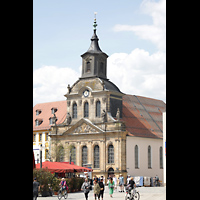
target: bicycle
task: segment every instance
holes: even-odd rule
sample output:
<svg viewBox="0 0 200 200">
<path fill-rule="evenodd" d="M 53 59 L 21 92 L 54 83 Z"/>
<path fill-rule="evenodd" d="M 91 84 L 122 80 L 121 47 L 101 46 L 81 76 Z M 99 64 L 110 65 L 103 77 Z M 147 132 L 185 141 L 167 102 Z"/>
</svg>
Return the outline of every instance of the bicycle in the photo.
<svg viewBox="0 0 200 200">
<path fill-rule="evenodd" d="M 68 196 L 67 189 L 64 190 L 64 194 L 62 194 L 63 190 L 62 192 L 62 187 L 61 187 L 58 192 L 58 199 L 60 200 L 63 196 L 65 200 L 66 198 L 67 200 Z"/>
<path fill-rule="evenodd" d="M 129 200 L 127 199 L 132 200 L 139 200 L 140 199 L 140 195 L 138 190 L 137 192 L 136 188 L 133 189 L 133 193 L 131 192 L 132 190 L 132 188 L 128 186 L 126 188 L 125 200 Z"/>
</svg>

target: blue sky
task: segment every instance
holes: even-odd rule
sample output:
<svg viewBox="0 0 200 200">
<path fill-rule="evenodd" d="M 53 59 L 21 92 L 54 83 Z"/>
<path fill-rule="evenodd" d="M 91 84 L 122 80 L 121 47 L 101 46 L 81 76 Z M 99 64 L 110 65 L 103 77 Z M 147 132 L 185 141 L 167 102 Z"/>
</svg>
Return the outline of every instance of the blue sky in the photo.
<svg viewBox="0 0 200 200">
<path fill-rule="evenodd" d="M 149 0 L 105 0 L 98 1 L 86 0 L 33 0 L 33 76 L 33 86 L 34 104 L 50 101 L 63 100 L 66 88 L 68 83 L 73 84 L 80 76 L 80 68 L 82 61 L 80 55 L 87 51 L 90 45 L 90 39 L 93 33 L 93 28 L 94 12 L 97 11 L 97 34 L 99 38 L 100 48 L 111 57 L 108 58 L 108 78 L 126 93 L 157 98 L 165 101 L 165 57 L 166 53 L 165 38 L 165 31 L 166 27 L 165 18 L 165 0 L 159 0 L 155 1 Z M 117 78 L 112 75 L 112 69 L 125 68 L 123 76 Z M 155 88 L 155 81 L 156 77 L 158 85 L 161 80 L 163 89 L 158 88 L 158 91 L 150 92 L 151 88 Z M 64 80 L 53 81 L 54 85 L 50 82 L 58 77 L 60 72 Z M 52 87 L 60 91 L 56 94 L 50 94 Z M 125 84 L 130 85 L 130 90 L 126 89 Z M 124 78 L 122 82 L 117 81 L 120 78 Z M 135 80 L 128 83 L 126 79 Z M 134 73 L 130 78 L 130 70 Z M 138 80 L 138 76 L 141 76 L 141 80 Z M 146 55 L 146 62 L 143 62 Z M 152 83 L 152 87 L 148 85 Z"/>
</svg>

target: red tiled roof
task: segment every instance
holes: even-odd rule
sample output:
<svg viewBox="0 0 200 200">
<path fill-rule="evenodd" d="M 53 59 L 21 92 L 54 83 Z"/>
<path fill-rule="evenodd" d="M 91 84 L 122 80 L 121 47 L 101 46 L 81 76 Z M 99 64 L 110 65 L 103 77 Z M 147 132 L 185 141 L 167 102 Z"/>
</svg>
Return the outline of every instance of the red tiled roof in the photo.
<svg viewBox="0 0 200 200">
<path fill-rule="evenodd" d="M 133 95 L 123 95 L 122 119 L 125 123 L 127 132 L 129 136 L 145 137 L 150 138 L 162 138 L 163 136 L 162 130 L 163 130 L 162 118 L 162 114 L 166 109 L 166 105 L 163 101 L 150 98 Z M 33 130 L 39 130 L 50 129 L 51 125 L 49 123 L 49 118 L 54 116 L 51 112 L 51 108 L 58 108 L 57 112 L 55 113 L 58 119 L 56 123 L 58 124 L 62 123 L 65 119 L 67 114 L 67 101 L 58 101 L 56 102 L 52 102 L 46 103 L 36 104 L 33 109 Z M 38 126 L 35 126 L 35 120 L 37 119 L 43 120 L 42 124 Z M 38 115 L 36 115 L 36 110 L 41 110 L 41 113 Z"/>
<path fill-rule="evenodd" d="M 55 101 L 57 102 L 52 102 L 42 103 L 36 104 L 33 108 L 33 130 L 39 130 L 50 129 L 51 125 L 49 123 L 49 118 L 53 117 L 53 115 L 51 109 L 54 108 L 54 109 L 57 108 L 57 110 L 55 113 L 57 120 L 56 124 L 60 124 L 61 123 L 65 120 L 67 113 L 67 102 L 65 101 Z M 35 125 L 35 121 L 36 119 L 44 121 L 38 126 Z M 36 115 L 36 110 L 41 110 L 41 113 L 38 115 Z"/>
<path fill-rule="evenodd" d="M 166 108 L 166 104 L 163 101 L 150 98 L 133 95 L 124 95 L 123 98 L 122 119 L 125 123 L 127 132 L 128 131 L 129 136 L 145 137 L 152 138 L 162 138 L 163 136 L 162 129 L 163 131 L 162 120 L 162 112 L 164 112 Z"/>
</svg>

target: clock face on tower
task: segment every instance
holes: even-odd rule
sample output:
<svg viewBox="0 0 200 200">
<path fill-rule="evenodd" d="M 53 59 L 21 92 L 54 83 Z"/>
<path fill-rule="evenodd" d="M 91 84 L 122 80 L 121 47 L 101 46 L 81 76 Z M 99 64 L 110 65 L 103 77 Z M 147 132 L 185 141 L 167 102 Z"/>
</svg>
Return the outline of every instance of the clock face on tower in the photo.
<svg viewBox="0 0 200 200">
<path fill-rule="evenodd" d="M 88 97 L 89 93 L 89 90 L 85 90 L 83 93 L 84 97 Z"/>
</svg>

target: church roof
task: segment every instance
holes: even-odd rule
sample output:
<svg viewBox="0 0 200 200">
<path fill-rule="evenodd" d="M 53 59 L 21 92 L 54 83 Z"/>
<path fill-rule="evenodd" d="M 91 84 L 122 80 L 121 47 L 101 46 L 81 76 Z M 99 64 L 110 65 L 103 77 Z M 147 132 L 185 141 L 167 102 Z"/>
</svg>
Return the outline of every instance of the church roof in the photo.
<svg viewBox="0 0 200 200">
<path fill-rule="evenodd" d="M 67 113 L 67 103 L 65 99 L 64 101 L 60 101 L 43 103 L 36 104 L 33 108 L 33 131 L 39 130 L 50 129 L 51 125 L 49 120 L 52 116 L 53 118 L 52 110 L 53 108 L 56 112 L 55 113 L 57 119 L 56 124 L 59 124 L 63 122 L 66 117 Z M 42 123 L 38 126 L 37 127 L 35 121 L 37 120 L 42 121 Z M 40 114 L 36 115 L 36 111 L 39 110 L 40 112 Z"/>
<path fill-rule="evenodd" d="M 145 97 L 133 95 L 124 95 L 123 98 L 122 116 L 122 120 L 125 122 L 127 132 L 128 131 L 129 136 L 143 137 L 152 138 L 162 138 L 163 136 L 163 125 L 162 114 L 166 109 L 166 105 L 163 101 Z"/>
</svg>

